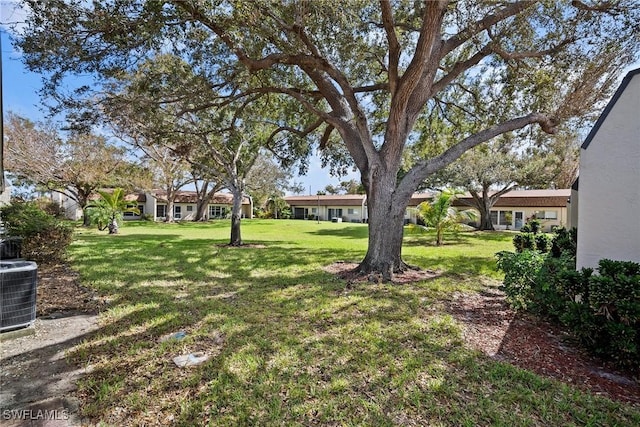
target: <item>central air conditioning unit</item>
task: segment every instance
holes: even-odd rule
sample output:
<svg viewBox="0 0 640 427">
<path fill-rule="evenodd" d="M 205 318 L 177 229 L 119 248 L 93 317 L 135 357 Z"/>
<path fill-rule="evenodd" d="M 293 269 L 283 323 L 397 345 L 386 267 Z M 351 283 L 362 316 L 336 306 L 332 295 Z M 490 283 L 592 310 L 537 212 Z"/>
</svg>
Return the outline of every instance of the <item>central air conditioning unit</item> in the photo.
<svg viewBox="0 0 640 427">
<path fill-rule="evenodd" d="M 36 315 L 36 299 L 37 265 L 35 262 L 20 260 L 0 260 L 0 332 L 6 331 L 29 326 L 35 321 Z"/>
</svg>

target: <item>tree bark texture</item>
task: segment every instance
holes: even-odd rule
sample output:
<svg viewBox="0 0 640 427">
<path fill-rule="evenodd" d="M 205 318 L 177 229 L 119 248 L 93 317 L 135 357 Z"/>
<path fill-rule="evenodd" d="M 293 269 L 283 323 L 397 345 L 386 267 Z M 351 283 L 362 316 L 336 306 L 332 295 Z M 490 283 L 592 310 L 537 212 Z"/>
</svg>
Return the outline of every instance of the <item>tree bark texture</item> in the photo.
<svg viewBox="0 0 640 427">
<path fill-rule="evenodd" d="M 233 200 L 231 216 L 231 229 L 230 246 L 242 246 L 241 231 L 241 215 L 242 201 L 243 193 L 241 189 L 237 188 L 232 188 Z"/>
<path fill-rule="evenodd" d="M 378 177 L 381 179 L 369 183 L 367 194 L 368 223 L 369 233 L 368 247 L 366 255 L 359 267 L 360 273 L 378 273 L 382 275 L 383 281 L 392 281 L 395 273 L 399 273 L 406 270 L 408 266 L 403 262 L 401 256 L 404 225 L 404 218 L 406 201 L 399 200 L 394 190 L 395 182 L 395 176 L 388 174 L 384 177 Z"/>
</svg>

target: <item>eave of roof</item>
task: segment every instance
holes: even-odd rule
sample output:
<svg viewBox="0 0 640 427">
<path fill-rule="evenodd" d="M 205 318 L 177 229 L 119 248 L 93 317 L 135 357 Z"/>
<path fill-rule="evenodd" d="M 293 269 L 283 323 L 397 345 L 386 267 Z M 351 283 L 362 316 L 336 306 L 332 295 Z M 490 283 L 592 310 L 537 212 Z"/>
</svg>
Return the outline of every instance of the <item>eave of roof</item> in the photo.
<svg viewBox="0 0 640 427">
<path fill-rule="evenodd" d="M 622 82 L 594 125 L 581 147 L 581 148 L 586 150 L 597 133 L 599 129 L 619 99 L 630 82 L 636 75 L 640 74 L 640 67 L 627 73 Z"/>
</svg>

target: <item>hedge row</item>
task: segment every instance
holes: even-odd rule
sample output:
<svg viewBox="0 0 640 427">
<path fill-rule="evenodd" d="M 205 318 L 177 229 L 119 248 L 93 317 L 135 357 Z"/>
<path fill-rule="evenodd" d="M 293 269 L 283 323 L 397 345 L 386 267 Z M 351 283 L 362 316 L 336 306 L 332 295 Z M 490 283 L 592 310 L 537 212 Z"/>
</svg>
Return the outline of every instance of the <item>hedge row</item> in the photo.
<svg viewBox="0 0 640 427">
<path fill-rule="evenodd" d="M 640 264 L 627 261 L 600 260 L 596 275 L 593 269 L 585 268 L 577 272 L 575 262 L 576 232 L 562 229 L 555 232 L 549 254 L 529 249 L 514 253 L 505 251 L 497 254 L 499 268 L 505 273 L 504 290 L 512 307 L 555 319 L 570 328 L 575 336 L 591 351 L 600 356 L 614 361 L 621 366 L 640 372 Z"/>
</svg>

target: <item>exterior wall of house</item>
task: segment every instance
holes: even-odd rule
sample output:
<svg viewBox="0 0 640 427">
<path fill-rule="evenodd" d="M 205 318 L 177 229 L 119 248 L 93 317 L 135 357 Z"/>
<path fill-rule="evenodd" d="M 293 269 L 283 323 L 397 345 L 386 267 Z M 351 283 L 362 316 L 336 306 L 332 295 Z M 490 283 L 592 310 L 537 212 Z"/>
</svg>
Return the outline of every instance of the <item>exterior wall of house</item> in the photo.
<svg viewBox="0 0 640 427">
<path fill-rule="evenodd" d="M 58 204 L 64 210 L 66 218 L 72 220 L 78 220 L 82 218 L 83 213 L 76 201 L 71 199 L 65 195 L 61 193 L 53 191 L 51 194 L 51 201 Z"/>
<path fill-rule="evenodd" d="M 566 226 L 568 219 L 568 212 L 567 208 L 558 206 L 554 207 L 510 207 L 506 206 L 491 209 L 492 217 L 496 219 L 493 223 L 495 230 L 506 230 L 504 229 L 518 230 L 529 220 L 535 216 L 540 222 L 542 227 L 542 231 L 547 232 L 551 232 L 556 227 Z M 511 221 L 504 221 L 509 219 L 508 215 L 505 215 L 506 211 L 510 213 Z"/>
<path fill-rule="evenodd" d="M 580 154 L 580 162 L 577 267 L 596 267 L 600 259 L 608 259 L 640 262 L 640 222 L 637 217 L 640 209 L 640 69 L 629 73 L 583 144 Z"/>
<path fill-rule="evenodd" d="M 513 191 L 502 196 L 491 210 L 493 225 L 496 230 L 517 230 L 535 215 L 541 222 L 543 231 L 548 232 L 552 231 L 554 227 L 567 226 L 569 220 L 566 202 L 570 193 L 566 188 L 559 190 L 525 190 Z M 421 202 L 430 201 L 427 195 L 415 195 L 405 214 L 405 218 L 408 222 L 417 223 L 417 213 L 415 207 Z M 464 202 L 471 197 L 467 195 L 454 202 L 454 207 L 460 210 L 476 210 Z M 477 220 L 475 224 L 472 220 L 469 224 L 476 226 L 480 219 L 480 214 L 476 212 Z"/>
<path fill-rule="evenodd" d="M 11 187 L 6 179 L 5 180 L 5 186 L 2 192 L 0 192 L 0 206 L 7 205 L 10 203 L 11 195 Z"/>
<path fill-rule="evenodd" d="M 309 219 L 325 221 L 334 221 L 359 223 L 366 222 L 368 217 L 367 209 L 365 204 L 366 198 L 364 195 L 329 195 L 307 196 L 289 196 L 284 198 L 290 207 L 293 219 Z"/>
<path fill-rule="evenodd" d="M 291 205 L 292 213 L 292 217 L 296 219 L 315 219 L 323 221 L 331 221 L 335 218 L 339 218 L 341 222 L 358 222 L 356 223 L 366 222 L 367 216 L 367 210 L 363 205 L 357 206 L 352 205 L 350 206 L 337 204 L 335 205 L 314 205 L 306 203 L 308 204 L 295 204 Z"/>
<path fill-rule="evenodd" d="M 197 209 L 197 203 L 174 202 L 174 213 L 173 217 L 175 221 L 190 221 L 194 220 Z M 231 212 L 231 204 L 212 203 L 208 205 L 207 214 L 209 220 L 226 218 Z M 252 208 L 251 204 L 244 203 L 241 208 L 241 217 L 247 219 L 253 218 L 252 213 Z M 157 206 L 164 206 L 165 212 L 167 208 L 167 203 L 162 201 L 156 201 L 155 207 L 153 208 L 154 216 L 154 220 L 161 221 L 166 217 L 155 215 L 158 213 Z"/>
<path fill-rule="evenodd" d="M 139 201 L 137 205 L 141 212 L 140 216 L 130 213 L 125 213 L 124 220 L 138 220 L 144 215 L 149 215 L 156 221 L 163 221 L 165 217 L 158 214 L 158 208 L 166 210 L 167 203 L 157 198 L 155 194 L 151 192 L 144 193 L 143 201 Z M 73 220 L 78 220 L 82 218 L 82 210 L 78 208 L 77 203 L 61 193 L 53 192 L 50 199 L 64 208 L 67 218 Z M 174 216 L 177 207 L 179 207 L 180 215 L 176 220 L 193 220 L 197 207 L 195 202 L 176 202 L 174 205 Z M 244 202 L 241 208 L 243 218 L 253 218 L 253 211 L 252 202 L 249 198 L 249 202 Z M 217 203 L 211 203 L 208 208 L 217 207 L 220 209 L 214 209 L 214 212 L 220 212 L 223 210 L 229 214 L 231 209 L 231 204 Z M 208 214 L 213 211 L 208 209 Z M 212 215 L 209 219 L 214 219 Z"/>
</svg>

